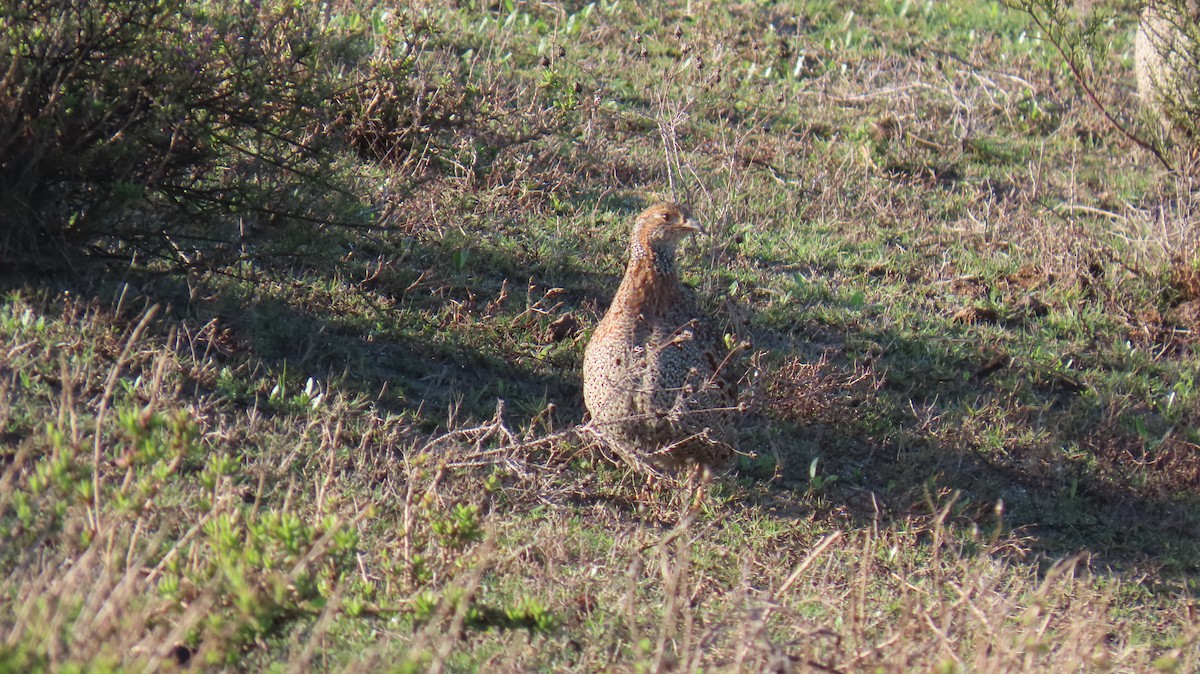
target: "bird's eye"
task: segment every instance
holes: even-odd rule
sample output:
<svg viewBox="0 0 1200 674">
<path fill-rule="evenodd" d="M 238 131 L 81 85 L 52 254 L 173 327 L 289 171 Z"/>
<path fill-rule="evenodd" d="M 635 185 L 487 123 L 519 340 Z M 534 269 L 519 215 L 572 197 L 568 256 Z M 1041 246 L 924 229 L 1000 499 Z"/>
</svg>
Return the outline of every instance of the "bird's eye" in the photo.
<svg viewBox="0 0 1200 674">
<path fill-rule="evenodd" d="M 663 212 L 660 217 L 665 222 L 666 222 L 670 220 L 670 215 L 671 214 Z"/>
</svg>

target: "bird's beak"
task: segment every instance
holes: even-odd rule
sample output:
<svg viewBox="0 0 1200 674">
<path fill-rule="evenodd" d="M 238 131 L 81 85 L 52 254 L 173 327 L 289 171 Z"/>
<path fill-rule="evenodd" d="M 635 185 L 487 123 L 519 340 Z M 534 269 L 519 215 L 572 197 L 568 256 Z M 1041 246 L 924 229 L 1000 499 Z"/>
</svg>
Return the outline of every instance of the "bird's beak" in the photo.
<svg viewBox="0 0 1200 674">
<path fill-rule="evenodd" d="M 693 218 L 689 218 L 682 223 L 684 228 L 695 232 L 702 235 L 707 234 L 706 230 L 700 225 L 698 221 Z"/>
</svg>

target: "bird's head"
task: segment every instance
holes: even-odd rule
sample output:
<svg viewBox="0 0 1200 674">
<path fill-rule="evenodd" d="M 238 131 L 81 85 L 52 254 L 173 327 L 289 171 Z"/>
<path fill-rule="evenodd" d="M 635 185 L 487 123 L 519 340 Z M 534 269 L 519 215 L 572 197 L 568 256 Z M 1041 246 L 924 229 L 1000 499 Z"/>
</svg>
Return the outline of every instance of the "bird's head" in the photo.
<svg viewBox="0 0 1200 674">
<path fill-rule="evenodd" d="M 658 252 L 673 253 L 677 245 L 688 236 L 695 233 L 705 233 L 697 221 L 691 218 L 687 210 L 675 203 L 661 203 L 649 207 L 638 216 L 634 224 L 633 235 L 634 244 Z"/>
</svg>

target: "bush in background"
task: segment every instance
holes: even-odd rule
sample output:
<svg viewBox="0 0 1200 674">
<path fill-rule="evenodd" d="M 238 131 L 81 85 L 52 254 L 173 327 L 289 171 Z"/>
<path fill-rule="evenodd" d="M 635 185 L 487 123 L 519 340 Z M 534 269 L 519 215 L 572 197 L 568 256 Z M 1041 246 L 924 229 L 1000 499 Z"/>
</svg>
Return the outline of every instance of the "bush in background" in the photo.
<svg viewBox="0 0 1200 674">
<path fill-rule="evenodd" d="M 349 116 L 330 102 L 355 98 L 346 94 L 381 78 L 402 81 L 412 74 L 412 39 L 391 39 L 376 46 L 375 35 L 386 27 L 381 17 L 331 11 L 329 6 L 273 0 L 150 0 L 0 0 L 0 50 L 9 62 L 0 74 L 0 207 L 7 225 L 0 233 L 0 255 L 53 254 L 80 249 L 144 262 L 157 259 L 187 265 L 226 258 L 262 232 L 312 231 L 333 220 L 355 196 L 333 169 L 348 134 L 339 119 Z"/>
<path fill-rule="evenodd" d="M 1157 0 L 1146 5 L 1141 14 L 1135 42 L 1135 63 L 1139 94 L 1147 108 L 1158 118 L 1164 128 L 1177 130 L 1192 140 L 1200 137 L 1200 110 L 1196 107 L 1200 98 L 1200 53 L 1200 4 L 1195 0 Z"/>
</svg>

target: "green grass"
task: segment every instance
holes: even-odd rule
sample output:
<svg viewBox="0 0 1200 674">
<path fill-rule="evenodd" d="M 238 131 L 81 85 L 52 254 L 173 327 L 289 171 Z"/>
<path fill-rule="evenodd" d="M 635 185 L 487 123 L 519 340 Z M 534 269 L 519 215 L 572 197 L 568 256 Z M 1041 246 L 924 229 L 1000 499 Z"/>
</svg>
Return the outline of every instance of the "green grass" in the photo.
<svg viewBox="0 0 1200 674">
<path fill-rule="evenodd" d="M 1024 17 L 993 2 L 892 2 L 700 5 L 465 3 L 401 11 L 435 27 L 416 64 L 478 94 L 486 114 L 431 161 L 428 172 L 347 156 L 344 171 L 369 185 L 376 229 L 323 231 L 288 258 L 250 258 L 228 267 L 179 272 L 155 264 L 106 270 L 84 258 L 72 272 L 4 276 L 0 316 L 0 584 L 0 671 L 143 671 L 186 661 L 198 671 L 762 671 L 782 663 L 801 671 L 1193 671 L 1198 630 L 1191 612 L 1200 560 L 1200 365 L 1186 287 L 1174 280 L 1193 258 L 1192 193 L 1107 127 Z M 751 343 L 742 464 L 703 489 L 676 483 L 654 490 L 576 430 L 584 417 L 578 372 L 585 343 L 620 280 L 628 221 L 646 203 L 672 194 L 672 182 L 712 234 L 685 247 L 684 276 L 725 331 Z M 1106 27 L 1109 53 L 1097 66 L 1106 99 L 1131 112 L 1130 14 Z"/>
</svg>

